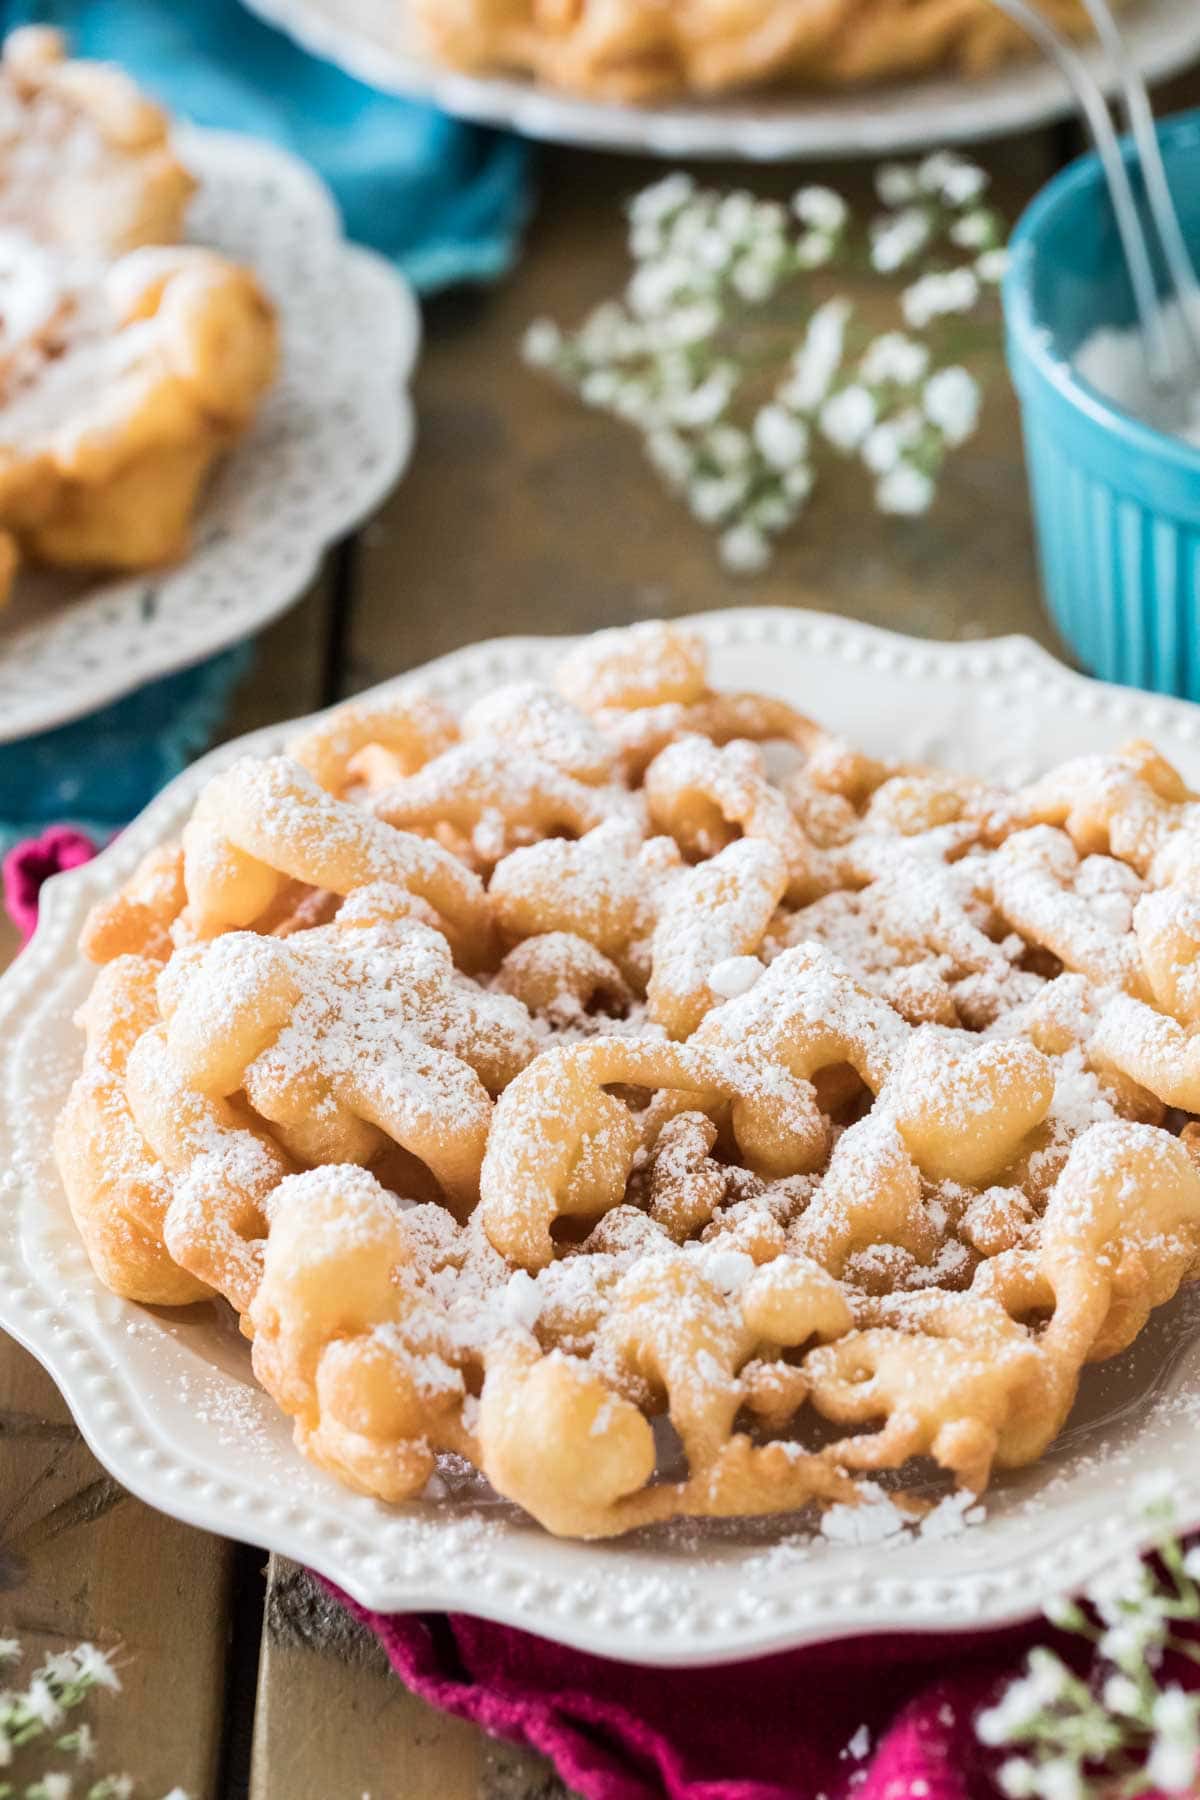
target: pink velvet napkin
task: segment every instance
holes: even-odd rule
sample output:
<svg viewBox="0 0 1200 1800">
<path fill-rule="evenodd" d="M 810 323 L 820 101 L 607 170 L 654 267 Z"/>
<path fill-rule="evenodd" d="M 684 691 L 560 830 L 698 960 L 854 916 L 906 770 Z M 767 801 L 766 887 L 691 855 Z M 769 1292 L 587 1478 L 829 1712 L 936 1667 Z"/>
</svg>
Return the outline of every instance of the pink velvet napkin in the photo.
<svg viewBox="0 0 1200 1800">
<path fill-rule="evenodd" d="M 0 865 L 0 887 L 5 907 L 26 942 L 32 935 L 37 922 L 38 903 L 41 887 L 51 876 L 87 862 L 96 855 L 98 846 L 85 834 L 65 825 L 52 825 L 40 836 L 17 843 L 7 854 Z"/>
<path fill-rule="evenodd" d="M 973 1720 L 977 1710 L 1021 1665 L 1025 1648 L 1051 1637 L 1072 1660 L 1075 1643 L 1055 1635 L 1044 1622 L 1002 1632 L 851 1640 L 727 1667 L 682 1671 L 642 1669 L 569 1650 L 520 1631 L 461 1616 L 391 1616 L 369 1613 L 341 1594 L 337 1597 L 377 1636 L 404 1685 L 433 1705 L 548 1756 L 565 1782 L 586 1800 L 873 1800 L 970 1800 L 995 1794 L 996 1755 L 977 1743 Z"/>
</svg>

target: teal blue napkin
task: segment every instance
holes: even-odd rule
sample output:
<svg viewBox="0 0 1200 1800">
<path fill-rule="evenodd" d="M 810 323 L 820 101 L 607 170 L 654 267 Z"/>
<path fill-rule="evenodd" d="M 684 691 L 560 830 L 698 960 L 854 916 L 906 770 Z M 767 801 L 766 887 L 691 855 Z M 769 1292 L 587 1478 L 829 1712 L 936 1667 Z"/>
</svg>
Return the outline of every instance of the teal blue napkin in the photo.
<svg viewBox="0 0 1200 1800">
<path fill-rule="evenodd" d="M 382 95 L 304 52 L 231 0 L 43 0 L 42 5 L 0 0 L 4 30 L 28 22 L 52 23 L 67 31 L 78 54 L 118 61 L 174 112 L 198 123 L 265 137 L 303 157 L 324 177 L 340 204 L 348 235 L 390 256 L 421 291 L 499 277 L 515 258 L 529 202 L 529 151 L 519 139 L 454 121 L 431 107 Z M 65 818 L 105 837 L 125 822 L 206 743 L 221 721 L 231 689 L 249 664 L 249 653 L 241 649 L 137 691 L 100 713 L 39 737 L 0 747 L 0 848 Z"/>
</svg>

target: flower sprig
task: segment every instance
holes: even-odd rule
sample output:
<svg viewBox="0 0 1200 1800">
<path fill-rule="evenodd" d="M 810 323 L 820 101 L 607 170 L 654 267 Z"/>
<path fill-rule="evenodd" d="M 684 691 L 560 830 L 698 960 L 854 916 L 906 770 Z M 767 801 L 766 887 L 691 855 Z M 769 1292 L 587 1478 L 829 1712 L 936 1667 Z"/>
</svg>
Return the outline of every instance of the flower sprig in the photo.
<svg viewBox="0 0 1200 1800">
<path fill-rule="evenodd" d="M 1139 1496 L 1145 1517 L 1159 1528 L 1151 1561 L 1134 1556 L 1119 1559 L 1077 1598 L 1060 1597 L 1045 1608 L 1050 1623 L 1094 1645 L 1093 1667 L 1087 1678 L 1075 1673 L 1056 1652 L 1043 1646 L 1030 1652 L 1024 1673 L 976 1721 L 977 1735 L 985 1745 L 1018 1751 L 1001 1763 L 996 1779 L 1009 1800 L 1086 1800 L 1094 1794 L 1131 1797 L 1156 1789 L 1168 1794 L 1195 1794 L 1200 1788 L 1200 1692 L 1186 1690 L 1177 1679 L 1181 1664 L 1200 1664 L 1200 1640 L 1180 1628 L 1200 1624 L 1200 1548 L 1185 1549 L 1174 1534 L 1175 1506 L 1170 1478 L 1150 1477 Z"/>
<path fill-rule="evenodd" d="M 573 334 L 542 318 L 530 325 L 522 349 L 529 364 L 554 375 L 586 403 L 637 428 L 652 466 L 699 521 L 719 531 L 722 559 L 734 571 L 752 573 L 769 563 L 774 541 L 801 515 L 814 488 L 820 454 L 858 459 L 872 478 L 876 503 L 886 513 L 915 515 L 929 508 L 948 454 L 973 435 L 980 411 L 980 386 L 963 365 L 945 360 L 947 322 L 976 310 L 1003 272 L 1005 222 L 986 202 L 986 172 L 959 157 L 939 151 L 915 165 L 885 164 L 875 176 L 883 211 L 859 232 L 844 198 L 828 187 L 809 184 L 784 203 L 699 187 L 690 175 L 674 173 L 636 195 L 627 208 L 632 272 L 622 298 L 598 305 Z M 832 268 L 906 276 L 896 328 L 872 338 L 847 297 L 818 298 L 814 276 Z"/>
<path fill-rule="evenodd" d="M 132 1800 L 136 1787 L 126 1774 L 114 1774 L 94 1779 L 81 1775 L 82 1767 L 94 1759 L 97 1744 L 91 1727 L 86 1721 L 71 1722 L 70 1717 L 98 1688 L 118 1693 L 121 1683 L 110 1655 L 87 1641 L 66 1652 L 51 1654 L 32 1674 L 23 1690 L 8 1688 L 0 1691 L 0 1800 Z M 45 1759 L 47 1751 L 68 1759 L 68 1766 L 27 1778 L 20 1774 L 17 1766 L 31 1750 Z M 23 1650 L 17 1638 L 1 1638 L 0 1667 L 13 1667 L 23 1659 Z M 163 1800 L 189 1800 L 181 1788 L 176 1787 Z"/>
</svg>

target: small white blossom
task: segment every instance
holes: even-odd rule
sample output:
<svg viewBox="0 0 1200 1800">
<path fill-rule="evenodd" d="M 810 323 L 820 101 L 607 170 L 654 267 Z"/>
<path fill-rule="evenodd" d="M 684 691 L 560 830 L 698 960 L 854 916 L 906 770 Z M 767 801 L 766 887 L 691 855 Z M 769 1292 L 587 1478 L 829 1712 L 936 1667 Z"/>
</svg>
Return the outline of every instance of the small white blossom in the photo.
<svg viewBox="0 0 1200 1800">
<path fill-rule="evenodd" d="M 721 315 L 719 307 L 712 300 L 699 299 L 679 307 L 658 323 L 656 329 L 656 343 L 659 348 L 691 346 L 711 337 L 720 325 Z"/>
<path fill-rule="evenodd" d="M 956 447 L 967 441 L 976 429 L 981 403 L 979 385 L 964 367 L 951 366 L 939 370 L 928 379 L 923 390 L 922 402 L 926 416 L 940 431 L 948 444 Z"/>
<path fill-rule="evenodd" d="M 81 1676 L 92 1684 L 114 1691 L 120 1691 L 121 1684 L 108 1655 L 93 1644 L 86 1642 L 79 1645 L 74 1654 Z"/>
<path fill-rule="evenodd" d="M 620 386 L 619 379 L 612 369 L 602 368 L 588 372 L 581 382 L 579 390 L 581 398 L 585 405 L 600 408 L 606 408 L 612 406 L 617 397 Z"/>
<path fill-rule="evenodd" d="M 1077 1630 L 1086 1623 L 1086 1617 L 1078 1602 L 1068 1595 L 1057 1595 L 1046 1603 L 1043 1609 L 1044 1615 L 1050 1623 L 1060 1629 L 1069 1630 Z"/>
<path fill-rule="evenodd" d="M 724 197 L 720 203 L 717 213 L 718 226 L 732 241 L 743 241 L 749 236 L 756 219 L 756 208 L 752 195 L 743 191 L 735 191 Z"/>
<path fill-rule="evenodd" d="M 792 211 L 801 222 L 816 232 L 832 235 L 841 231 L 848 222 L 848 208 L 843 198 L 830 187 L 819 185 L 810 185 L 801 189 L 794 195 L 791 203 Z"/>
<path fill-rule="evenodd" d="M 629 203 L 628 212 L 630 219 L 638 223 L 659 222 L 676 212 L 691 200 L 697 190 L 694 178 L 682 172 L 674 172 L 639 192 Z"/>
<path fill-rule="evenodd" d="M 91 1727 L 86 1721 L 73 1729 L 71 1734 L 73 1751 L 78 1761 L 83 1762 L 91 1760 L 95 1754 L 95 1738 Z"/>
<path fill-rule="evenodd" d="M 891 273 L 911 263 L 928 244 L 933 228 L 928 214 L 921 207 L 911 207 L 873 222 L 871 229 L 871 264 L 879 273 Z"/>
<path fill-rule="evenodd" d="M 677 425 L 689 428 L 701 428 L 714 423 L 723 415 L 732 397 L 733 381 L 727 372 L 719 369 L 713 371 L 699 386 L 675 400 L 671 408 L 672 420 Z"/>
<path fill-rule="evenodd" d="M 1003 1793 L 1011 1800 L 1031 1800 L 1038 1793 L 1035 1766 L 1025 1758 L 1009 1758 L 997 1770 L 997 1781 Z"/>
<path fill-rule="evenodd" d="M 1173 1686 L 1163 1690 L 1154 1701 L 1151 1717 L 1155 1738 L 1146 1769 L 1148 1784 L 1169 1793 L 1192 1792 L 1200 1759 L 1200 1726 L 1197 1721 L 1197 1702 L 1181 1689 Z"/>
<path fill-rule="evenodd" d="M 876 503 L 882 512 L 899 516 L 916 516 L 927 512 L 935 495 L 935 487 L 931 478 L 910 462 L 902 461 L 881 477 L 876 488 Z"/>
<path fill-rule="evenodd" d="M 806 233 L 795 245 L 795 255 L 799 266 L 807 270 L 811 270 L 823 267 L 832 261 L 836 250 L 836 239 L 816 231 Z"/>
<path fill-rule="evenodd" d="M 1185 1573 L 1189 1578 L 1195 1581 L 1200 1581 L 1200 1545 L 1196 1545 L 1187 1551 L 1183 1557 L 1182 1566 Z"/>
<path fill-rule="evenodd" d="M 716 426 L 708 433 L 704 441 L 704 449 L 721 470 L 730 472 L 744 469 L 753 457 L 753 444 L 749 435 L 736 426 L 722 423 Z"/>
<path fill-rule="evenodd" d="M 33 1678 L 27 1691 L 23 1697 L 25 1707 L 48 1729 L 58 1725 L 64 1717 L 64 1713 L 48 1683 L 40 1674 Z"/>
<path fill-rule="evenodd" d="M 72 1789 L 71 1777 L 62 1772 L 51 1772 L 43 1776 L 40 1784 L 41 1792 L 40 1800 L 70 1800 Z"/>
<path fill-rule="evenodd" d="M 915 169 L 908 165 L 896 163 L 887 163 L 880 166 L 875 172 L 875 188 L 881 202 L 888 207 L 904 206 L 916 198 L 920 190 Z"/>
<path fill-rule="evenodd" d="M 915 408 L 908 408 L 881 421 L 868 435 L 862 446 L 861 453 L 864 464 L 872 473 L 883 475 L 895 468 L 905 454 L 920 438 L 925 428 L 923 415 Z"/>
<path fill-rule="evenodd" d="M 919 164 L 916 177 L 918 187 L 925 193 L 936 196 L 952 207 L 959 207 L 973 203 L 986 189 L 989 178 L 984 170 L 953 153 L 941 151 L 930 154 Z"/>
<path fill-rule="evenodd" d="M 732 270 L 731 281 L 737 293 L 748 302 L 760 303 L 770 296 L 778 282 L 780 271 L 775 261 L 759 255 L 749 254 L 739 259 Z"/>
<path fill-rule="evenodd" d="M 901 305 L 906 320 L 912 329 L 923 329 L 939 316 L 970 311 L 979 298 L 979 281 L 973 269 L 958 268 L 942 272 L 932 272 L 918 279 L 901 297 Z"/>
<path fill-rule="evenodd" d="M 650 432 L 646 441 L 647 453 L 652 464 L 673 487 L 681 486 L 690 475 L 694 462 L 693 453 L 683 439 L 667 428 Z"/>
<path fill-rule="evenodd" d="M 981 250 L 991 247 L 995 232 L 994 222 L 991 214 L 985 209 L 978 209 L 963 214 L 951 224 L 948 235 L 954 244 L 962 248 Z"/>
<path fill-rule="evenodd" d="M 781 486 L 786 497 L 796 505 L 802 504 L 811 494 L 815 479 L 814 472 L 810 465 L 800 464 L 783 472 L 781 479 Z"/>
<path fill-rule="evenodd" d="M 1106 1680 L 1102 1692 L 1103 1703 L 1110 1713 L 1136 1716 L 1141 1710 L 1141 1694 L 1137 1683 L 1124 1674 L 1113 1674 Z"/>
<path fill-rule="evenodd" d="M 769 564 L 771 552 L 769 540 L 764 532 L 749 524 L 742 524 L 734 527 L 724 533 L 720 540 L 720 554 L 725 565 L 732 573 L 751 574 L 760 572 Z"/>
<path fill-rule="evenodd" d="M 925 375 L 931 355 L 927 346 L 901 332 L 894 331 L 882 334 L 869 345 L 860 362 L 859 372 L 862 379 L 871 384 L 894 383 L 901 386 L 912 386 Z"/>
<path fill-rule="evenodd" d="M 550 319 L 541 318 L 532 322 L 526 331 L 522 343 L 522 354 L 526 362 L 537 368 L 550 368 L 555 364 L 562 350 L 563 344 L 562 332 Z"/>
<path fill-rule="evenodd" d="M 688 483 L 687 496 L 689 508 L 700 522 L 711 525 L 718 524 L 729 518 L 742 503 L 746 496 L 749 484 L 748 477 L 730 474 L 722 476 L 696 476 Z"/>
<path fill-rule="evenodd" d="M 860 384 L 851 384 L 831 395 L 821 408 L 820 423 L 823 434 L 838 449 L 846 454 L 857 450 L 876 422 L 877 412 L 876 402 L 870 390 Z"/>
<path fill-rule="evenodd" d="M 989 285 L 996 285 L 1003 281 L 1009 266 L 1009 253 L 1006 247 L 998 247 L 984 252 L 975 262 L 975 270 L 980 280 Z"/>
<path fill-rule="evenodd" d="M 15 1663 L 21 1660 L 23 1653 L 19 1640 L 12 1638 L 0 1638 L 0 1665 Z"/>
<path fill-rule="evenodd" d="M 1037 1772 L 1037 1792 L 1043 1800 L 1087 1800 L 1087 1785 L 1078 1764 L 1065 1756 L 1042 1763 Z"/>
<path fill-rule="evenodd" d="M 769 404 L 761 409 L 755 419 L 753 432 L 754 442 L 766 463 L 774 470 L 783 471 L 805 459 L 809 448 L 809 432 L 805 422 L 779 404 Z"/>
<path fill-rule="evenodd" d="M 626 296 L 631 312 L 639 318 L 650 318 L 666 312 L 677 303 L 681 295 L 688 293 L 694 284 L 694 273 L 688 262 L 678 256 L 642 264 L 634 273 L 626 289 Z"/>
<path fill-rule="evenodd" d="M 780 399 L 798 413 L 812 413 L 818 408 L 828 393 L 842 362 L 846 327 L 851 313 L 850 303 L 842 299 L 833 299 L 817 308 L 811 316 L 803 343 L 793 358 L 791 379 L 780 393 Z"/>
<path fill-rule="evenodd" d="M 760 496 L 749 509 L 748 521 L 765 532 L 774 533 L 784 530 L 794 519 L 796 509 L 787 496 L 781 491 Z"/>
</svg>

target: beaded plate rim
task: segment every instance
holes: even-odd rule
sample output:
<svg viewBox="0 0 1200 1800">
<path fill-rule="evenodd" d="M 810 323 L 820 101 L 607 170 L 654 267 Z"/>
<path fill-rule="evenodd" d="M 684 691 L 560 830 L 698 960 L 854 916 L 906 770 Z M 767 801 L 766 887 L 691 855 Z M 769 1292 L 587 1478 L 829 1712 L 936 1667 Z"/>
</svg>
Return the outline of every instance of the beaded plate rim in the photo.
<svg viewBox="0 0 1200 1800">
<path fill-rule="evenodd" d="M 833 1550 L 781 1577 L 749 1581 L 747 1563 L 660 1555 L 654 1543 L 565 1543 L 507 1516 L 478 1533 L 462 1531 L 463 1516 L 429 1501 L 391 1510 L 327 1483 L 294 1499 L 274 1490 L 273 1474 L 242 1466 L 210 1422 L 197 1415 L 183 1430 L 170 1422 L 161 1361 L 141 1344 L 145 1310 L 109 1296 L 91 1274 L 69 1222 L 51 1259 L 33 1253 L 19 1226 L 25 1208 L 36 1218 L 67 1211 L 56 1176 L 36 1164 L 60 1097 L 38 1088 L 28 1050 L 70 1030 L 70 982 L 83 979 L 74 941 L 85 909 L 124 877 L 145 851 L 177 830 L 205 779 L 240 753 L 278 748 L 299 721 L 255 732 L 210 754 L 171 784 L 97 860 L 46 884 L 37 935 L 0 982 L 0 1325 L 38 1358 L 54 1378 L 93 1452 L 115 1478 L 149 1504 L 192 1525 L 287 1555 L 320 1571 L 365 1606 L 382 1611 L 455 1610 L 519 1627 L 577 1648 L 639 1664 L 682 1667 L 736 1660 L 854 1634 L 974 1629 L 1016 1622 L 1065 1587 L 1078 1586 L 1117 1555 L 1143 1548 L 1154 1531 L 1106 1466 L 1078 1506 L 1044 1506 L 1031 1544 L 996 1567 L 980 1568 L 988 1525 L 927 1547 L 928 1572 L 908 1573 L 885 1552 Z M 954 693 L 1020 694 L 1105 729 L 1156 733 L 1200 761 L 1200 706 L 1104 685 L 1073 673 L 1028 639 L 1016 636 L 954 645 L 920 640 L 818 613 L 751 607 L 691 619 L 716 653 L 770 651 L 775 672 L 800 669 L 807 653 L 893 678 L 932 678 Z M 373 690 L 416 688 L 454 698 L 520 674 L 568 646 L 570 638 L 507 638 L 467 647 Z M 1200 1522 L 1200 1446 L 1191 1423 L 1166 1430 L 1181 1528 Z M 1188 1372 L 1187 1396 L 1200 1399 L 1199 1361 Z M 288 1446 L 299 1483 L 308 1468 Z M 74 1291 L 83 1303 L 73 1311 L 63 1296 Z"/>
</svg>

